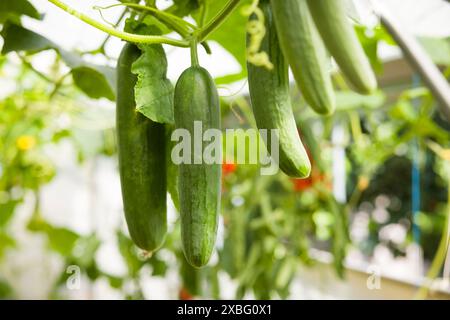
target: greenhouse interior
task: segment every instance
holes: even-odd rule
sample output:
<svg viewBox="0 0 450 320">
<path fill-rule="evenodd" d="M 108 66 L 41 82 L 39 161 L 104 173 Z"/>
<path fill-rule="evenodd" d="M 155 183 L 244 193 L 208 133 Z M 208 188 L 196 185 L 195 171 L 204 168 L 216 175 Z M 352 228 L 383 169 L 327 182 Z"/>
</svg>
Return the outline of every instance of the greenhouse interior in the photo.
<svg viewBox="0 0 450 320">
<path fill-rule="evenodd" d="M 440 0 L 89 0 L 0 0 L 0 300 L 445 300 L 450 300 L 450 2 Z"/>
</svg>

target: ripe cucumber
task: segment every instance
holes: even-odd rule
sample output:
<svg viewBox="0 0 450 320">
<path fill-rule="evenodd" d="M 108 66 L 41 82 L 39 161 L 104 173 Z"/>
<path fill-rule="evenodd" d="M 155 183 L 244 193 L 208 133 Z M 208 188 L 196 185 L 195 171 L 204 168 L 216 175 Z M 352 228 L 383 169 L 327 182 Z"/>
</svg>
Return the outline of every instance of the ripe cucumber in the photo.
<svg viewBox="0 0 450 320">
<path fill-rule="evenodd" d="M 288 62 L 291 67 L 294 77 L 306 101 L 317 113 L 324 114 L 331 114 L 335 108 L 335 98 L 329 70 L 329 60 L 327 56 L 326 50 L 311 16 L 306 0 L 271 0 L 274 18 L 279 38 L 282 51 Z"/>
<path fill-rule="evenodd" d="M 209 260 L 215 244 L 220 203 L 221 185 L 221 164 L 206 164 L 203 160 L 202 164 L 191 164 L 183 163 L 179 165 L 179 179 L 178 184 L 181 220 L 181 233 L 184 253 L 187 260 L 193 267 L 203 267 Z M 174 100 L 174 109 L 175 125 L 177 129 L 186 129 L 190 134 L 192 147 L 194 143 L 194 121 L 201 121 L 203 133 L 209 129 L 220 129 L 220 111 L 218 93 L 213 80 L 206 69 L 197 66 L 192 66 L 183 72 L 176 84 Z M 208 144 L 203 142 L 203 147 Z"/>
<path fill-rule="evenodd" d="M 165 128 L 163 124 L 155 123 L 136 111 L 134 89 L 137 79 L 131 71 L 132 64 L 141 54 L 140 50 L 133 44 L 128 43 L 124 47 L 119 58 L 117 68 L 117 81 L 118 85 L 117 96 L 116 122 L 118 142 L 119 165 L 124 211 L 130 235 L 137 246 L 149 252 L 154 251 L 160 247 L 164 241 L 167 229 L 166 208 L 166 177 L 165 154 Z"/>
<path fill-rule="evenodd" d="M 373 92 L 377 86 L 376 78 L 369 62 L 351 24 L 346 15 L 344 2 L 341 0 L 308 0 L 308 4 L 313 18 L 329 52 L 334 58 L 347 80 L 352 84 L 355 89 L 361 93 L 367 94 Z"/>
<path fill-rule="evenodd" d="M 299 136 L 292 108 L 290 96 L 288 66 L 281 51 L 269 1 L 260 1 L 259 7 L 264 12 L 265 26 L 266 32 L 261 44 L 260 50 L 266 52 L 273 66 L 272 71 L 263 66 L 257 66 L 249 62 L 247 63 L 249 88 L 253 111 L 257 125 L 259 129 L 278 129 L 279 149 L 279 161 L 280 169 L 289 176 L 303 178 L 310 175 L 311 165 L 305 149 Z M 267 148 L 270 153 L 271 150 L 271 139 L 267 139 Z M 270 137 L 269 132 L 266 136 Z"/>
</svg>

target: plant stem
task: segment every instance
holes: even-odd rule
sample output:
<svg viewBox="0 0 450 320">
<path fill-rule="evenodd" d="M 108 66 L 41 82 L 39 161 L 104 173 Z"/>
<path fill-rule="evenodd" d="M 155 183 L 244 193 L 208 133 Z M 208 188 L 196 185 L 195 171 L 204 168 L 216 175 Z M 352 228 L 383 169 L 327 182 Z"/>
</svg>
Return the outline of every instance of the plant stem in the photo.
<svg viewBox="0 0 450 320">
<path fill-rule="evenodd" d="M 203 27 L 206 21 L 207 13 L 208 13 L 207 6 L 207 0 L 203 0 L 203 4 L 201 9 L 200 18 L 200 27 Z"/>
<path fill-rule="evenodd" d="M 204 40 L 223 23 L 226 19 L 236 8 L 239 4 L 240 4 L 241 0 L 229 0 L 229 1 L 225 6 L 213 19 L 197 32 L 197 36 L 198 42 L 202 42 Z"/>
<path fill-rule="evenodd" d="M 189 32 L 189 28 L 196 30 L 197 28 L 196 26 L 184 20 L 179 17 L 174 15 L 157 9 L 153 7 L 146 6 L 133 3 L 119 3 L 112 5 L 101 7 L 97 6 L 98 9 L 107 9 L 119 6 L 124 6 L 140 11 L 145 11 L 149 12 L 159 20 L 168 26 L 172 28 L 183 36 L 186 36 Z"/>
<path fill-rule="evenodd" d="M 197 42 L 194 38 L 191 42 L 191 65 L 194 66 L 199 66 L 198 52 L 197 47 Z"/>
<path fill-rule="evenodd" d="M 138 35 L 130 33 L 120 31 L 108 26 L 101 23 L 73 9 L 65 4 L 59 0 L 48 0 L 48 1 L 84 22 L 98 29 L 111 35 L 130 42 L 139 43 L 145 43 L 149 44 L 162 43 L 180 47 L 189 47 L 190 43 L 187 41 L 174 39 L 162 36 L 150 36 Z"/>
<path fill-rule="evenodd" d="M 84 54 L 93 54 L 100 53 L 105 54 L 105 47 L 112 35 L 108 34 L 107 35 L 101 44 L 97 49 L 89 51 L 83 52 L 81 53 Z M 115 25 L 116 26 L 118 26 L 125 16 L 127 11 L 126 8 L 119 17 Z"/>
<path fill-rule="evenodd" d="M 450 179 L 450 175 L 448 178 L 448 194 L 447 213 L 444 227 L 440 242 L 437 250 L 430 267 L 426 275 L 425 283 L 420 287 L 418 291 L 414 297 L 414 299 L 418 300 L 422 300 L 427 298 L 429 290 L 429 282 L 437 277 L 445 261 L 450 244 Z M 436 143 L 432 141 L 428 141 L 427 144 L 428 148 L 432 150 L 434 153 L 445 161 L 449 161 L 445 154 L 445 150 L 441 146 Z"/>
</svg>

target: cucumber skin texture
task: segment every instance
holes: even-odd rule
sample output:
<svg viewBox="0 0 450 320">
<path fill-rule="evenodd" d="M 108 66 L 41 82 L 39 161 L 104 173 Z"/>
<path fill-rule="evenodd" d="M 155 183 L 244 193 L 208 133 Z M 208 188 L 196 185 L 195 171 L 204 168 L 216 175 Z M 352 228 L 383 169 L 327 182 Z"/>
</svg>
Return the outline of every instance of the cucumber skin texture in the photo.
<svg viewBox="0 0 450 320">
<path fill-rule="evenodd" d="M 199 268 L 207 264 L 213 251 L 216 239 L 221 191 L 221 164 L 185 164 L 181 163 L 179 167 L 179 177 L 178 186 L 180 206 L 182 243 L 185 256 L 188 262 L 193 266 Z M 177 129 L 187 129 L 191 135 L 191 146 L 193 145 L 194 133 L 194 121 L 202 121 L 203 132 L 211 128 L 220 129 L 220 109 L 218 93 L 213 80 L 206 69 L 197 66 L 193 66 L 185 70 L 178 80 L 175 88 L 174 109 L 175 125 Z M 203 147 L 208 144 L 203 142 Z"/>
<path fill-rule="evenodd" d="M 292 108 L 290 95 L 288 65 L 281 51 L 279 44 L 276 28 L 274 24 L 272 12 L 269 2 L 264 2 L 260 1 L 260 9 L 264 12 L 266 33 L 261 45 L 260 50 L 266 52 L 274 67 L 271 71 L 265 67 L 260 67 L 251 63 L 247 63 L 249 88 L 253 111 L 258 129 L 278 129 L 279 135 L 279 165 L 281 170 L 288 175 L 292 177 L 305 178 L 309 176 L 311 169 L 311 165 L 307 154 L 299 136 Z M 268 139 L 267 148 L 270 153 L 271 148 L 270 139 Z M 270 137 L 269 132 L 266 136 Z"/>
<path fill-rule="evenodd" d="M 131 71 L 131 65 L 141 55 L 140 51 L 135 45 L 127 43 L 122 50 L 117 67 L 118 84 L 117 97 L 116 124 L 118 143 L 119 165 L 123 201 L 126 220 L 131 238 L 138 247 L 149 252 L 155 251 L 163 244 L 167 230 L 166 205 L 166 176 L 165 153 L 165 128 L 163 124 L 156 123 L 137 112 L 134 95 L 134 88 L 137 78 Z"/>
<path fill-rule="evenodd" d="M 335 60 L 348 81 L 353 85 L 354 89 L 361 93 L 366 94 L 372 93 L 377 87 L 377 81 L 368 59 L 363 49 L 351 24 L 346 15 L 344 3 L 340 0 L 307 0 L 312 16 L 328 50 Z"/>
<path fill-rule="evenodd" d="M 325 47 L 313 21 L 306 0 L 271 0 L 274 18 L 282 51 L 292 70 L 295 79 L 303 95 L 306 102 L 319 114 L 328 115 L 334 112 L 335 108 L 335 97 L 331 77 L 329 73 L 329 61 Z"/>
</svg>

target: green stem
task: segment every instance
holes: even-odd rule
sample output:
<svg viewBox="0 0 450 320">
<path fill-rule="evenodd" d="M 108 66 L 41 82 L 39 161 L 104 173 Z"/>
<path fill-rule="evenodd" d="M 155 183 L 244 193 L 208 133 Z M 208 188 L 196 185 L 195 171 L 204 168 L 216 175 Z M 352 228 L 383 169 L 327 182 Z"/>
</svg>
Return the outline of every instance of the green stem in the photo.
<svg viewBox="0 0 450 320">
<path fill-rule="evenodd" d="M 203 2 L 200 15 L 200 27 L 203 27 L 206 22 L 206 19 L 208 11 L 208 7 L 206 1 L 207 3 L 207 0 L 203 0 Z"/>
<path fill-rule="evenodd" d="M 105 49 L 106 45 L 110 39 L 112 35 L 108 34 L 107 35 L 101 44 L 97 49 L 84 52 L 80 53 L 83 54 L 96 54 L 98 53 L 105 54 Z M 119 17 L 115 24 L 115 26 L 118 26 L 125 16 L 127 12 L 126 8 Z"/>
<path fill-rule="evenodd" d="M 197 32 L 197 36 L 198 42 L 202 42 L 204 40 L 224 22 L 228 17 L 236 8 L 239 4 L 240 4 L 241 0 L 229 0 L 229 1 L 225 6 L 213 19 Z"/>
<path fill-rule="evenodd" d="M 197 46 L 198 44 L 196 40 L 194 38 L 191 42 L 191 47 L 190 45 L 191 51 L 191 65 L 194 66 L 199 66 L 198 51 Z"/>
<path fill-rule="evenodd" d="M 139 43 L 145 43 L 150 44 L 163 43 L 179 47 L 189 47 L 190 43 L 184 40 L 178 40 L 162 36 L 150 36 L 138 35 L 130 33 L 120 31 L 108 26 L 101 23 L 73 9 L 62 2 L 58 0 L 48 0 L 48 1 L 84 22 L 102 31 L 111 35 L 130 42 Z"/>
<path fill-rule="evenodd" d="M 108 5 L 110 6 L 101 7 L 97 6 L 96 8 L 101 9 L 107 9 L 119 6 L 124 6 L 140 11 L 145 11 L 149 12 L 159 20 L 163 23 L 172 28 L 178 33 L 186 37 L 189 33 L 189 28 L 196 30 L 197 28 L 196 26 L 184 20 L 179 17 L 174 15 L 157 9 L 153 7 L 146 6 L 133 3 L 117 3 L 119 4 Z"/>
<path fill-rule="evenodd" d="M 420 287 L 418 291 L 414 297 L 415 300 L 422 300 L 427 298 L 429 290 L 429 282 L 437 277 L 445 261 L 448 249 L 449 249 L 450 241 L 449 235 L 450 235 L 449 225 L 450 221 L 450 176 L 448 182 L 448 195 L 447 214 L 443 232 L 437 251 L 434 257 L 430 267 L 426 275 L 425 279 L 425 283 Z"/>
</svg>

